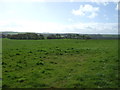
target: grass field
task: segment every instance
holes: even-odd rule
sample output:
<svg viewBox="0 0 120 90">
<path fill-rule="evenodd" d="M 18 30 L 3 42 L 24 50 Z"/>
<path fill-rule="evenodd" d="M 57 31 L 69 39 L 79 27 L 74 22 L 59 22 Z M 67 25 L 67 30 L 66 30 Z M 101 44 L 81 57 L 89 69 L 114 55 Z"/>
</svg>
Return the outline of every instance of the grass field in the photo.
<svg viewBox="0 0 120 90">
<path fill-rule="evenodd" d="M 0 89 L 2 86 L 2 39 L 0 39 Z"/>
<path fill-rule="evenodd" d="M 117 88 L 118 86 L 118 40 L 75 40 L 71 39 L 51 40 L 15 40 L 3 39 L 3 56 L 2 65 L 3 73 L 2 71 L 3 77 L 3 87 L 18 88 L 51 88 L 49 87 L 58 88 Z"/>
</svg>

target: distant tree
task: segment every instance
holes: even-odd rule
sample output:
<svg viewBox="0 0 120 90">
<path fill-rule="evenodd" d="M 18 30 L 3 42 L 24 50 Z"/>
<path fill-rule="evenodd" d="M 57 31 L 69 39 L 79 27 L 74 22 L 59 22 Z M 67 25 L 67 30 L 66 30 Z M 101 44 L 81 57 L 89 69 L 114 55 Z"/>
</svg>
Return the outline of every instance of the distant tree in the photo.
<svg viewBox="0 0 120 90">
<path fill-rule="evenodd" d="M 72 37 L 72 35 L 71 34 L 67 34 L 66 38 L 71 39 Z"/>
<path fill-rule="evenodd" d="M 23 40 L 21 39 L 30 40 L 32 39 L 33 40 L 44 39 L 44 36 L 43 35 L 39 35 L 35 33 L 24 33 L 26 34 L 21 34 L 11 35 L 7 35 L 7 38 L 12 39 L 18 39 Z"/>
<path fill-rule="evenodd" d="M 56 39 L 56 35 L 52 34 L 53 35 L 50 35 L 46 38 L 49 39 Z"/>
<path fill-rule="evenodd" d="M 39 37 L 39 39 L 45 39 L 44 36 L 40 34 Z"/>
<path fill-rule="evenodd" d="M 56 34 L 56 37 L 57 39 L 61 39 L 61 35 L 60 34 Z"/>
<path fill-rule="evenodd" d="M 6 38 L 6 35 L 2 34 L 2 38 Z"/>
<path fill-rule="evenodd" d="M 86 39 L 93 39 L 89 36 L 87 36 Z"/>
<path fill-rule="evenodd" d="M 11 35 L 9 34 L 8 33 L 7 38 L 11 39 Z"/>
</svg>

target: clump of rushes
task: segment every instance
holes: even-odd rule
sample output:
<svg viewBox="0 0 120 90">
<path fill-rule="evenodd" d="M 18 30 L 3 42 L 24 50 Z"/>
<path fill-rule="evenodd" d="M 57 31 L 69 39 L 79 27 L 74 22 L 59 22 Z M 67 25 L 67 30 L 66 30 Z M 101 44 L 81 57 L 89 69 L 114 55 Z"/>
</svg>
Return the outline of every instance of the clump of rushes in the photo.
<svg viewBox="0 0 120 90">
<path fill-rule="evenodd" d="M 36 65 L 44 65 L 44 62 L 37 62 Z"/>
<path fill-rule="evenodd" d="M 16 55 L 20 55 L 20 53 L 16 53 Z"/>
<path fill-rule="evenodd" d="M 25 78 L 21 78 L 16 81 L 21 83 L 25 81 L 27 79 Z"/>
<path fill-rule="evenodd" d="M 28 52 L 31 53 L 32 53 L 32 51 Z"/>
</svg>

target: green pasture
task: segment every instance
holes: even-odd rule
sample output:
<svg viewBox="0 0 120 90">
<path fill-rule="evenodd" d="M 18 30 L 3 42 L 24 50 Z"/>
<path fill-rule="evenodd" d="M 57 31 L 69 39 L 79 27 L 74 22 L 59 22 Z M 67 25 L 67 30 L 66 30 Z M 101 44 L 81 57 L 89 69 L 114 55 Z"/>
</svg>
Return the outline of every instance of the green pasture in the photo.
<svg viewBox="0 0 120 90">
<path fill-rule="evenodd" d="M 118 84 L 118 61 L 119 63 L 118 56 L 118 40 L 91 40 L 69 39 L 65 39 L 37 40 L 17 40 L 3 39 L 2 46 L 2 76 L 3 80 L 2 84 L 3 88 L 115 88 L 119 87 Z"/>
</svg>

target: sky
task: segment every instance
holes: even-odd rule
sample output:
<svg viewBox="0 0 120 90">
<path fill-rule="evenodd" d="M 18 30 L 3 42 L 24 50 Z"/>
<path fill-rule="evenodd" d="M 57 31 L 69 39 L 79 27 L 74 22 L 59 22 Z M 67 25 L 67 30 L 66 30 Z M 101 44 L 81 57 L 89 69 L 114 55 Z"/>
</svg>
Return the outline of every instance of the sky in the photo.
<svg viewBox="0 0 120 90">
<path fill-rule="evenodd" d="M 71 33 L 90 34 L 118 34 L 118 10 L 119 12 L 118 5 L 118 0 L 113 0 L 116 2 L 109 2 L 108 0 L 105 2 L 99 2 L 96 0 L 90 0 L 85 2 L 81 1 L 69 0 L 65 1 L 61 1 L 57 0 L 60 2 L 50 1 L 52 2 L 43 0 L 42 1 L 38 0 L 1 0 L 0 3 L 0 31 L 7 31 L 28 32 L 47 33 Z M 103 0 L 99 0 L 101 1 Z"/>
</svg>

